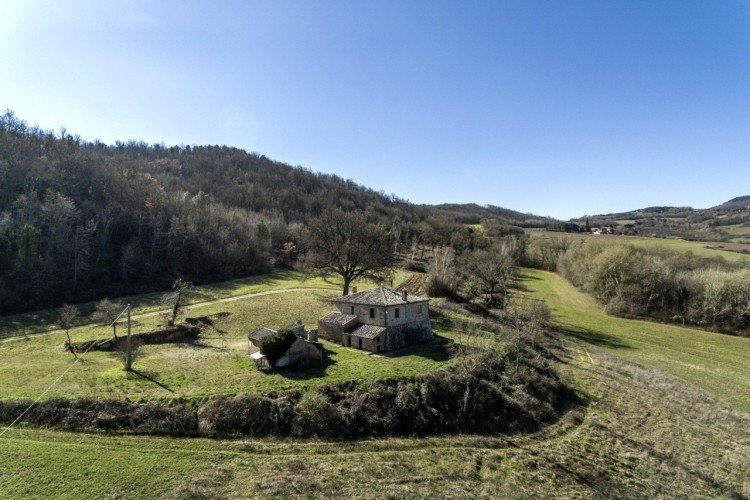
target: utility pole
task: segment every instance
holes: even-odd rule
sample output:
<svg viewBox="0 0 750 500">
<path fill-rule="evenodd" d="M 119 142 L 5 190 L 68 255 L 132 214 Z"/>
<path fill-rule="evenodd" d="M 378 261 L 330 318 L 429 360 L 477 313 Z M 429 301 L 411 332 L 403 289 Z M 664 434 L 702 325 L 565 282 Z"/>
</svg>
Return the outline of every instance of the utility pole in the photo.
<svg viewBox="0 0 750 500">
<path fill-rule="evenodd" d="M 127 311 L 127 329 L 126 350 L 126 354 L 125 371 L 131 371 L 132 362 L 131 341 L 131 305 L 128 303 L 126 307 Z"/>
</svg>

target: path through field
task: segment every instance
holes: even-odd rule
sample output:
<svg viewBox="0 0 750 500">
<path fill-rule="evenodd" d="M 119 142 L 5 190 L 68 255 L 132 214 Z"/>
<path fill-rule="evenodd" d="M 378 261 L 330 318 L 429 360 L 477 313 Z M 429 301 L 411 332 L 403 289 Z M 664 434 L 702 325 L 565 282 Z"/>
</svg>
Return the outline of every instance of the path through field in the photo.
<svg viewBox="0 0 750 500">
<path fill-rule="evenodd" d="M 245 294 L 219 299 L 204 301 L 192 304 L 185 308 L 185 312 L 213 305 L 256 297 L 285 293 L 305 291 L 314 291 L 331 290 L 331 287 L 308 287 L 298 288 L 285 288 Z M 64 330 L 57 329 L 43 332 L 14 336 L 0 339 L 0 343 L 9 342 L 64 333 Z M 139 314 L 135 314 L 131 317 L 133 320 L 156 316 L 166 311 L 166 309 Z M 84 326 L 71 329 L 71 332 L 83 328 L 89 327 L 89 324 Z"/>
</svg>

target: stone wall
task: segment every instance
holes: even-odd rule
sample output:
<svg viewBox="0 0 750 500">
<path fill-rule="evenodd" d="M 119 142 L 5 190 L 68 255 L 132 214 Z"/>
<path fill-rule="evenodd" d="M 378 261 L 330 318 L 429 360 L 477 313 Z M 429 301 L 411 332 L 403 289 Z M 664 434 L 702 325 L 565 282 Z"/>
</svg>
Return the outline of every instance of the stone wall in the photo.
<svg viewBox="0 0 750 500">
<path fill-rule="evenodd" d="M 385 349 L 390 351 L 433 340 L 434 336 L 428 318 L 420 322 L 403 325 L 388 326 L 386 338 Z"/>
</svg>

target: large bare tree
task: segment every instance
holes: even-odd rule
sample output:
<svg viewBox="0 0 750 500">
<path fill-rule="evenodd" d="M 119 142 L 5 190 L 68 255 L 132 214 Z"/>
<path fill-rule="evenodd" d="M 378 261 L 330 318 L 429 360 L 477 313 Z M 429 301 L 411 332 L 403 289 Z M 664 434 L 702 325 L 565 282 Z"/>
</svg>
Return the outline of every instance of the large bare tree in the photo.
<svg viewBox="0 0 750 500">
<path fill-rule="evenodd" d="M 311 222 L 308 228 L 306 240 L 307 253 L 305 259 L 308 269 L 316 274 L 325 276 L 335 274 L 343 277 L 343 294 L 347 295 L 352 281 L 362 277 L 377 277 L 390 271 L 395 261 L 392 242 L 388 233 L 383 227 L 368 222 L 364 212 L 346 212 L 336 209 L 327 211 L 319 218 Z"/>
</svg>

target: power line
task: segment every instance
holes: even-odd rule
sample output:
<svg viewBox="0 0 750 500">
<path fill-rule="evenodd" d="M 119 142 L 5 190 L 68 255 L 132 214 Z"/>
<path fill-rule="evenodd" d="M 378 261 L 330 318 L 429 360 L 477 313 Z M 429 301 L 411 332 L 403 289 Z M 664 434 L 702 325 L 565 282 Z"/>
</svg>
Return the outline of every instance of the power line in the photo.
<svg viewBox="0 0 750 500">
<path fill-rule="evenodd" d="M 89 346 L 80 357 L 77 357 L 71 365 L 50 384 L 37 399 L 32 402 L 19 416 L 0 433 L 0 437 L 1 437 L 26 414 L 45 396 L 47 392 L 63 378 L 78 362 L 82 360 L 82 356 L 88 353 L 91 348 L 95 345 L 95 342 L 91 342 Z"/>
</svg>

